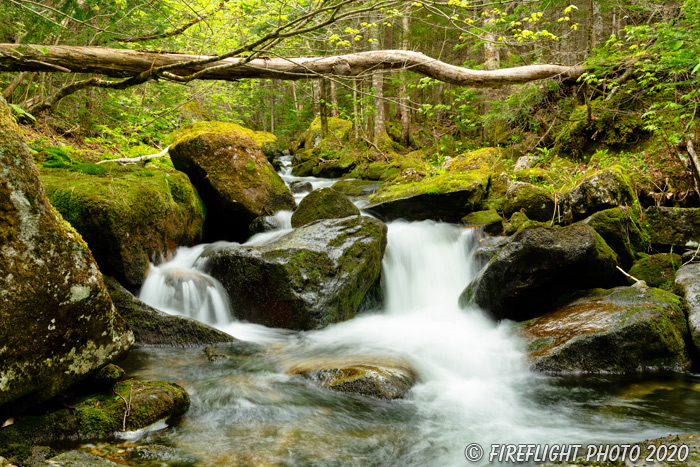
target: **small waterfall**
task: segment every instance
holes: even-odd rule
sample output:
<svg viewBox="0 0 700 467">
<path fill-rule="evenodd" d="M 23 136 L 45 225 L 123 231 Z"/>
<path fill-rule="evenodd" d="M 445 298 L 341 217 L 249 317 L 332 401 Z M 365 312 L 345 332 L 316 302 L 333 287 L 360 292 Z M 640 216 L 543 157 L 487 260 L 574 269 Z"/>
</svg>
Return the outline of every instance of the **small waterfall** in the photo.
<svg viewBox="0 0 700 467">
<path fill-rule="evenodd" d="M 143 285 L 140 294 L 140 299 L 149 305 L 172 314 L 188 316 L 204 323 L 215 326 L 226 325 L 232 321 L 233 316 L 226 293 L 221 284 L 214 278 L 197 269 L 200 254 L 206 245 L 200 245 L 192 248 L 184 247 L 179 248 L 174 258 L 170 261 L 157 266 L 151 265 L 146 280 Z"/>
</svg>

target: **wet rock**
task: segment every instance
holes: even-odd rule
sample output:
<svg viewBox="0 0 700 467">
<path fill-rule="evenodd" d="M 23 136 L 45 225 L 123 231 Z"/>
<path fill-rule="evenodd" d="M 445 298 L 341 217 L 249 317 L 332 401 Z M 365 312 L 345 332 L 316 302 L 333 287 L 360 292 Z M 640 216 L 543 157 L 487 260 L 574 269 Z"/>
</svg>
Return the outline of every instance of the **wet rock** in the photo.
<svg viewBox="0 0 700 467">
<path fill-rule="evenodd" d="M 178 466 L 185 465 L 196 465 L 198 461 L 197 457 L 187 451 L 169 446 L 150 444 L 149 445 L 139 446 L 130 451 L 129 458 L 136 461 L 147 462 L 159 461 L 167 465 L 174 465 Z"/>
<path fill-rule="evenodd" d="M 605 286 L 616 271 L 616 255 L 598 234 L 589 225 L 575 224 L 567 227 L 523 229 L 508 242 L 467 287 L 460 297 L 460 306 L 466 306 L 472 302 L 492 314 L 497 319 L 511 319 L 520 321 L 537 316 L 563 294 L 576 290 L 599 286 Z"/>
<path fill-rule="evenodd" d="M 648 225 L 650 240 L 653 245 L 664 247 L 686 247 L 696 249 L 700 243 L 700 208 L 689 208 L 657 207 L 653 206 L 648 208 L 645 213 L 645 220 Z"/>
<path fill-rule="evenodd" d="M 181 172 L 168 169 L 112 168 L 108 175 L 92 175 L 73 172 L 63 169 L 52 169 L 42 168 L 40 175 L 51 203 L 82 236 L 90 248 L 102 272 L 115 277 L 131 288 L 136 288 L 143 283 L 150 262 L 158 264 L 174 253 L 177 247 L 183 245 L 190 246 L 201 243 L 205 216 L 202 202 L 187 176 Z"/>
<path fill-rule="evenodd" d="M 300 330 L 316 329 L 354 317 L 363 298 L 379 278 L 381 262 L 386 244 L 386 225 L 374 218 L 357 216 L 339 219 L 321 220 L 304 226 L 267 245 L 256 247 L 220 244 L 208 247 L 201 256 L 207 259 L 206 267 L 211 275 L 223 284 L 238 318 L 268 326 Z"/>
<path fill-rule="evenodd" d="M 316 220 L 341 218 L 351 216 L 356 216 L 360 215 L 360 211 L 346 196 L 331 188 L 327 187 L 318 189 L 313 191 L 302 200 L 297 208 L 292 215 L 291 222 L 294 228 L 300 227 Z"/>
<path fill-rule="evenodd" d="M 685 345 L 688 329 L 679 297 L 663 290 L 643 287 L 619 287 L 611 290 L 596 289 L 584 293 L 576 300 L 525 324 L 518 332 L 530 341 L 529 348 L 532 369 L 545 372 L 622 373 L 647 372 L 666 370 L 682 371 L 690 368 L 690 360 Z"/>
<path fill-rule="evenodd" d="M 183 414 L 188 410 L 190 403 L 189 395 L 177 384 L 165 382 L 138 380 L 126 380 L 116 384 L 112 390 L 81 397 L 74 401 L 68 401 L 69 408 L 63 408 L 40 415 L 29 415 L 16 421 L 14 425 L 0 430 L 0 446 L 53 444 L 62 441 L 81 441 L 106 439 L 125 428 L 128 432 L 140 429 L 164 419 L 168 420 Z M 124 415 L 129 401 L 130 409 L 124 423 Z"/>
<path fill-rule="evenodd" d="M 503 220 L 501 215 L 494 209 L 484 210 L 471 213 L 462 218 L 462 224 L 469 225 L 478 226 L 482 228 L 484 232 L 493 235 L 499 235 L 503 233 Z"/>
<path fill-rule="evenodd" d="M 341 392 L 351 393 L 383 399 L 394 399 L 403 398 L 416 382 L 417 373 L 410 363 L 402 360 L 356 358 L 358 359 L 348 358 L 328 359 L 318 358 L 295 364 L 287 369 L 288 373 L 300 375 L 326 388 Z"/>
<path fill-rule="evenodd" d="M 371 195 L 376 192 L 381 183 L 377 181 L 359 180 L 342 180 L 333 184 L 331 188 L 349 197 L 366 197 Z"/>
<path fill-rule="evenodd" d="M 257 216 L 270 215 L 279 210 L 292 210 L 295 205 L 292 194 L 251 137 L 246 131 L 217 122 L 209 122 L 188 132 L 187 127 L 175 135 L 176 139 L 169 150 L 174 166 L 188 175 L 202 198 L 207 209 L 205 231 L 208 240 L 221 240 L 242 241 L 247 238 L 249 225 Z"/>
<path fill-rule="evenodd" d="M 261 233 L 267 232 L 279 229 L 281 226 L 275 217 L 271 216 L 259 216 L 250 224 L 249 229 L 249 235 L 252 236 L 256 234 Z"/>
<path fill-rule="evenodd" d="M 562 196 L 559 207 L 566 221 L 571 222 L 583 219 L 595 212 L 620 206 L 631 206 L 636 198 L 629 179 L 624 173 L 622 168 L 616 166 L 610 169 L 604 170 L 583 179 L 577 185 Z"/>
<path fill-rule="evenodd" d="M 636 214 L 632 213 L 626 208 L 618 207 L 597 212 L 587 218 L 582 222 L 592 227 L 606 242 L 615 252 L 618 256 L 619 265 L 624 269 L 628 269 L 635 260 L 636 253 L 644 251 L 646 247 L 644 239 L 645 235 L 636 220 Z"/>
<path fill-rule="evenodd" d="M 552 220 L 555 206 L 553 197 L 550 192 L 544 189 L 528 183 L 520 182 L 515 182 L 510 185 L 506 192 L 506 197 L 503 209 L 505 216 L 509 217 L 514 213 L 522 210 L 527 216 L 530 219 L 543 222 Z"/>
<path fill-rule="evenodd" d="M 675 279 L 675 286 L 683 296 L 685 300 L 689 330 L 692 341 L 696 349 L 700 351 L 700 263 L 692 263 L 684 265 L 678 269 Z"/>
<path fill-rule="evenodd" d="M 105 277 L 105 283 L 116 309 L 133 331 L 137 345 L 147 345 L 171 347 L 189 347 L 215 343 L 236 342 L 235 338 L 223 332 L 188 317 L 173 315 L 161 311 L 151 307 L 139 300 L 112 278 Z"/>
<path fill-rule="evenodd" d="M 94 390 L 103 390 L 107 388 L 110 388 L 125 377 L 125 371 L 120 367 L 114 364 L 108 364 L 101 369 L 94 375 L 89 378 L 85 383 L 81 385 L 81 389 L 88 386 Z"/>
<path fill-rule="evenodd" d="M 123 464 L 118 464 L 93 454 L 80 451 L 69 451 L 47 460 L 45 466 L 58 467 L 121 467 Z"/>
<path fill-rule="evenodd" d="M 209 362 L 214 362 L 220 360 L 225 360 L 229 358 L 229 356 L 224 354 L 218 353 L 216 353 L 215 349 L 211 346 L 208 346 L 204 347 L 203 352 L 207 358 Z"/>
<path fill-rule="evenodd" d="M 674 254 L 658 254 L 646 256 L 635 262 L 628 273 L 637 279 L 644 281 L 651 287 L 655 287 L 667 290 L 671 290 L 674 284 L 677 269 L 681 267 L 682 264 L 680 255 Z"/>
<path fill-rule="evenodd" d="M 313 186 L 310 182 L 300 181 L 292 181 L 290 184 L 290 188 L 291 192 L 296 194 L 305 193 L 311 192 L 313 190 Z"/>
<path fill-rule="evenodd" d="M 479 268 L 486 266 L 492 258 L 496 256 L 501 249 L 512 240 L 508 237 L 492 237 L 488 238 L 480 239 L 478 245 L 474 250 L 473 257 Z"/>
<path fill-rule="evenodd" d="M 133 335 L 115 311 L 91 253 L 79 234 L 51 207 L 40 184 L 39 175 L 8 106 L 0 98 L 0 272 L 0 360 L 2 368 L 0 375 L 0 414 L 19 411 L 53 397 L 110 362 L 122 356 L 133 344 Z"/>
</svg>

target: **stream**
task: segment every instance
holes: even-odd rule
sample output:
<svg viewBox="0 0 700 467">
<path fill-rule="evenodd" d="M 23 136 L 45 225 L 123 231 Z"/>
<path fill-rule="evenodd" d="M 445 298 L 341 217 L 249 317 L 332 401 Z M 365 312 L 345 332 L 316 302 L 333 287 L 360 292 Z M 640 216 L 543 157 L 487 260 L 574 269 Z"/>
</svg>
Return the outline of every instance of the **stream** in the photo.
<svg viewBox="0 0 700 467">
<path fill-rule="evenodd" d="M 479 239 L 476 231 L 438 222 L 389 222 L 388 244 L 383 263 L 385 302 L 382 309 L 363 313 L 351 320 L 318 331 L 293 332 L 236 321 L 219 283 L 202 272 L 199 254 L 204 246 L 181 248 L 171 262 L 152 267 L 140 299 L 167 312 L 195 317 L 244 341 L 216 349 L 231 358 L 210 363 L 200 349 L 132 349 L 123 366 L 132 377 L 172 381 L 182 385 L 191 395 L 191 409 L 172 426 L 127 434 L 128 443 L 169 445 L 191 453 L 198 460 L 136 465 L 261 466 L 446 466 L 489 465 L 485 460 L 470 464 L 463 455 L 468 443 L 480 443 L 487 452 L 491 443 L 628 443 L 675 433 L 700 431 L 700 419 L 687 415 L 700 407 L 700 377 L 692 375 L 661 375 L 642 379 L 628 376 L 552 377 L 528 371 L 524 344 L 512 334 L 513 323 L 496 323 L 478 309 L 459 309 L 458 296 L 477 271 L 471 254 Z M 283 371 L 291 365 L 321 357 L 359 357 L 377 360 L 398 358 L 408 360 L 419 373 L 419 381 L 404 400 L 385 401 L 331 391 Z M 246 244 L 263 244 L 289 232 L 291 213 L 277 213 L 280 230 L 254 236 Z M 331 185 L 336 180 L 305 178 L 316 187 Z M 289 174 L 289 160 L 281 173 L 286 181 L 300 179 Z"/>
</svg>

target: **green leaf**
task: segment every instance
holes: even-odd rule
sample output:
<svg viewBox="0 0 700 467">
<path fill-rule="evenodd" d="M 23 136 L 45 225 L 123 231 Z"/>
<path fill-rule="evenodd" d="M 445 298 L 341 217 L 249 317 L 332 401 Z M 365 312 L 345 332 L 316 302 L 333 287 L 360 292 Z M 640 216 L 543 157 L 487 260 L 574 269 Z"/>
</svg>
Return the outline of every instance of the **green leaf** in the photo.
<svg viewBox="0 0 700 467">
<path fill-rule="evenodd" d="M 698 70 L 700 70 L 700 62 L 698 62 L 698 63 L 693 69 L 690 73 L 697 74 Z"/>
</svg>

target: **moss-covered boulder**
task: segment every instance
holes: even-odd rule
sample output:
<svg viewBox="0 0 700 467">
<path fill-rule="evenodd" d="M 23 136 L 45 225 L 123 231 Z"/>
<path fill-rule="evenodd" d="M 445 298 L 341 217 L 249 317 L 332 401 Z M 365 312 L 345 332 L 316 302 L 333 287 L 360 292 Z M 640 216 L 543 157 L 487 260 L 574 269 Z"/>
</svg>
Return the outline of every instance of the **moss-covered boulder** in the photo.
<svg viewBox="0 0 700 467">
<path fill-rule="evenodd" d="M 269 215 L 279 210 L 292 210 L 295 205 L 294 198 L 286 185 L 265 157 L 253 139 L 247 132 L 214 122 L 209 122 L 195 131 L 178 133 L 175 141 L 169 150 L 174 166 L 187 174 L 204 201 L 208 214 L 205 226 L 205 238 L 210 241 L 223 240 L 241 241 L 247 238 L 249 224 L 259 215 Z"/>
<path fill-rule="evenodd" d="M 697 248 L 700 243 L 700 208 L 691 208 L 661 207 L 651 206 L 645 212 L 644 219 L 648 225 L 650 240 L 651 244 L 661 247 L 681 247 Z"/>
<path fill-rule="evenodd" d="M 292 215 L 291 222 L 294 228 L 300 227 L 316 220 L 341 218 L 351 216 L 356 216 L 360 215 L 360 211 L 346 196 L 335 190 L 329 187 L 325 187 L 314 190 L 302 200 L 297 208 Z"/>
<path fill-rule="evenodd" d="M 610 169 L 600 171 L 584 178 L 578 182 L 576 186 L 571 189 L 562 196 L 559 203 L 560 210 L 567 222 L 572 222 L 584 219 L 595 212 L 620 206 L 630 206 L 635 202 L 636 198 L 634 191 L 628 178 L 621 167 L 617 166 Z"/>
<path fill-rule="evenodd" d="M 133 335 L 115 311 L 94 260 L 86 244 L 79 235 L 51 206 L 40 183 L 39 175 L 7 104 L 0 97 L 0 272 L 0 415 L 19 410 L 51 398 L 125 353 L 133 343 Z"/>
<path fill-rule="evenodd" d="M 554 199 L 551 193 L 545 189 L 528 183 L 520 182 L 515 182 L 510 185 L 506 191 L 505 201 L 503 207 L 504 216 L 509 217 L 514 213 L 522 210 L 527 216 L 530 219 L 543 222 L 552 220 L 555 206 Z"/>
<path fill-rule="evenodd" d="M 468 214 L 462 218 L 462 223 L 471 226 L 478 226 L 482 228 L 484 232 L 493 235 L 499 235 L 503 233 L 503 220 L 500 214 L 494 209 L 478 211 Z"/>
<path fill-rule="evenodd" d="M 102 175 L 91 175 L 59 169 L 41 168 L 40 176 L 51 203 L 82 236 L 88 244 L 102 272 L 116 277 L 122 282 L 134 288 L 142 285 L 150 262 L 158 263 L 173 254 L 178 246 L 185 245 L 190 246 L 202 242 L 205 212 L 204 207 L 196 191 L 185 174 L 171 169 L 115 168 Z"/>
<path fill-rule="evenodd" d="M 619 287 L 611 290 L 598 289 L 585 292 L 576 300 L 527 323 L 519 330 L 520 334 L 529 340 L 530 356 L 533 369 L 546 372 L 622 373 L 644 372 L 666 370 L 687 370 L 691 363 L 685 345 L 688 329 L 680 297 L 658 289 L 643 287 Z"/>
<path fill-rule="evenodd" d="M 460 305 L 465 306 L 472 303 L 491 313 L 495 318 L 522 321 L 542 314 L 543 309 L 551 305 L 562 295 L 576 290 L 606 285 L 616 271 L 616 255 L 599 235 L 589 226 L 580 224 L 565 227 L 522 229 L 497 254 L 467 287 L 460 297 Z"/>
<path fill-rule="evenodd" d="M 661 254 L 647 255 L 635 262 L 629 271 L 629 274 L 638 279 L 646 282 L 647 286 L 660 288 L 666 290 L 672 290 L 674 283 L 677 269 L 682 265 L 682 260 L 680 255 L 671 253 L 667 254 Z"/>
<path fill-rule="evenodd" d="M 329 134 L 324 138 L 322 134 L 321 121 L 320 117 L 316 117 L 305 132 L 300 135 L 298 149 L 303 149 L 307 151 L 317 148 L 326 149 L 330 146 L 338 145 L 339 148 L 343 143 L 347 142 L 354 124 L 350 121 L 335 117 L 328 117 L 328 122 Z"/>
<path fill-rule="evenodd" d="M 700 351 L 700 263 L 690 263 L 680 267 L 676 273 L 675 282 L 676 289 L 685 299 L 686 310 L 690 334 L 696 351 Z"/>
<path fill-rule="evenodd" d="M 417 373 L 410 363 L 400 360 L 385 358 L 372 359 L 366 358 L 316 358 L 296 363 L 285 371 L 289 373 L 300 375 L 326 388 L 337 391 L 390 400 L 403 398 L 416 382 L 417 378 Z"/>
<path fill-rule="evenodd" d="M 134 333 L 136 345 L 143 345 L 165 347 L 187 347 L 198 346 L 216 343 L 228 343 L 238 341 L 234 337 L 191 318 L 169 314 L 151 307 L 136 298 L 113 278 L 105 277 L 105 283 L 116 309 Z"/>
<path fill-rule="evenodd" d="M 106 391 L 79 397 L 65 402 L 69 406 L 37 415 L 30 415 L 17 419 L 14 425 L 0 430 L 0 445 L 9 449 L 13 446 L 54 444 L 63 441 L 82 441 L 108 439 L 116 432 L 137 430 L 164 419 L 169 420 L 183 414 L 190 408 L 190 398 L 186 391 L 177 384 L 159 381 L 133 380 L 125 380 Z M 130 400 L 130 407 L 125 419 L 125 413 Z"/>
<path fill-rule="evenodd" d="M 381 184 L 381 182 L 368 180 L 342 180 L 333 184 L 331 188 L 349 197 L 367 197 L 375 193 Z"/>
<path fill-rule="evenodd" d="M 207 259 L 206 268 L 211 275 L 223 284 L 238 318 L 273 327 L 301 330 L 315 329 L 354 317 L 363 299 L 379 278 L 381 263 L 386 244 L 387 226 L 377 219 L 361 216 L 322 220 L 304 226 L 267 245 L 256 247 L 220 244 L 208 247 L 202 256 Z"/>
<path fill-rule="evenodd" d="M 581 222 L 591 226 L 606 242 L 615 252 L 618 256 L 619 265 L 626 270 L 632 265 L 638 252 L 642 252 L 646 249 L 648 242 L 648 235 L 640 226 L 636 219 L 636 213 L 629 209 L 619 207 L 596 212 Z"/>
<path fill-rule="evenodd" d="M 172 134 L 174 144 L 186 138 L 191 138 L 197 135 L 208 133 L 215 131 L 226 133 L 241 133 L 250 137 L 261 150 L 269 160 L 281 155 L 282 153 L 278 144 L 277 138 L 274 134 L 262 131 L 252 130 L 231 122 L 205 121 L 198 121 L 184 126 L 174 131 Z"/>
<path fill-rule="evenodd" d="M 529 219 L 523 210 L 513 213 L 511 217 L 503 224 L 503 232 L 507 235 L 513 235 L 520 231 L 527 229 L 546 227 L 550 227 L 550 222 L 541 222 Z"/>
</svg>

